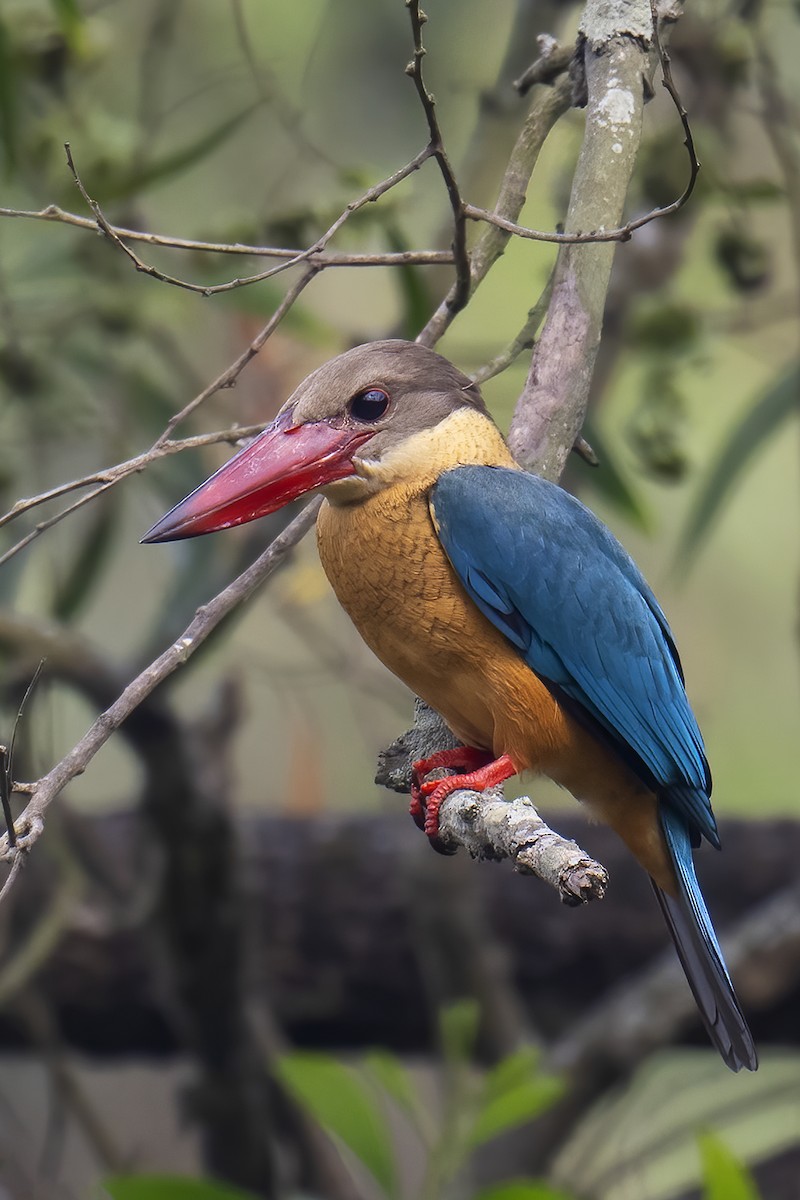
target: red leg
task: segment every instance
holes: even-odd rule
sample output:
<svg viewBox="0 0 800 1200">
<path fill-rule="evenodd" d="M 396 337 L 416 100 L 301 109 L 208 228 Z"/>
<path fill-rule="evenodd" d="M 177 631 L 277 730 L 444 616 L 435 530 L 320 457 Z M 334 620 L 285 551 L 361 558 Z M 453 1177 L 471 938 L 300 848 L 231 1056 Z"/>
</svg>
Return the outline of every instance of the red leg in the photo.
<svg viewBox="0 0 800 1200">
<path fill-rule="evenodd" d="M 424 831 L 430 839 L 438 838 L 439 823 L 438 818 L 439 809 L 446 796 L 459 789 L 483 792 L 487 788 L 499 784 L 518 773 L 518 769 L 507 754 L 498 758 L 467 774 L 454 775 L 442 780 L 423 783 L 419 790 L 426 798 Z"/>
<path fill-rule="evenodd" d="M 421 830 L 425 829 L 425 814 L 426 806 L 423 797 L 422 782 L 427 774 L 436 769 L 443 768 L 458 768 L 469 771 L 485 766 L 492 761 L 490 753 L 468 746 L 460 746 L 455 748 L 436 752 L 428 758 L 419 760 L 412 764 L 412 777 L 410 815 Z"/>
</svg>

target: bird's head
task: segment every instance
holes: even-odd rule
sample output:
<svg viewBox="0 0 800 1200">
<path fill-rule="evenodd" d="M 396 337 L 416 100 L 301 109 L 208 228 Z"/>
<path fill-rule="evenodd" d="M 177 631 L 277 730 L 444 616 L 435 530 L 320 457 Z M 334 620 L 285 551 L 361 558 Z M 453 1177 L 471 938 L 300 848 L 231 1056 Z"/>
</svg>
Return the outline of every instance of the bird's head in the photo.
<svg viewBox="0 0 800 1200">
<path fill-rule="evenodd" d="M 382 485 L 412 453 L 411 440 L 464 409 L 487 416 L 478 388 L 446 359 L 427 348 L 407 341 L 389 340 L 361 345 L 324 364 L 301 383 L 269 426 L 149 530 L 143 542 L 165 542 L 229 528 L 268 514 L 306 493 L 321 489 L 334 503 L 356 501 Z"/>
</svg>

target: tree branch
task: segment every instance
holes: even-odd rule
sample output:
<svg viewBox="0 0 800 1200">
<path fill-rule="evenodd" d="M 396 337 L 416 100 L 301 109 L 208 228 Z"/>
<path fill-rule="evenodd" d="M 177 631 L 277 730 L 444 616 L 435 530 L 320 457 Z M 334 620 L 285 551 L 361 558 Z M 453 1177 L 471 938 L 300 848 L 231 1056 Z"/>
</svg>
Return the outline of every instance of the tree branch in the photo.
<svg viewBox="0 0 800 1200">
<path fill-rule="evenodd" d="M 105 237 L 128 257 L 137 271 L 164 283 L 208 297 L 251 284 L 262 282 L 321 255 L 330 240 L 353 214 L 366 205 L 377 200 L 418 169 L 437 151 L 431 146 L 426 147 L 405 165 L 349 203 L 328 229 L 311 247 L 260 273 L 215 285 L 200 285 L 169 275 L 146 263 L 125 243 L 106 218 L 99 205 L 88 193 L 76 169 L 69 144 L 64 146 L 68 165 L 78 189 L 94 216 L 96 226 Z M 315 264 L 315 274 L 330 264 L 324 258 Z"/>
<path fill-rule="evenodd" d="M 422 61 L 426 53 L 422 40 L 422 26 L 428 19 L 421 9 L 419 0 L 405 0 L 411 20 L 414 43 L 414 55 L 406 70 L 413 81 L 427 120 L 430 139 L 428 150 L 436 159 L 448 196 L 453 216 L 453 251 L 456 270 L 456 279 L 447 303 L 453 313 L 460 311 L 467 303 L 470 293 L 470 260 L 467 251 L 464 205 L 456 177 L 445 148 L 435 109 L 435 100 L 425 85 L 422 68 Z"/>
<path fill-rule="evenodd" d="M 528 797 L 522 797 L 509 802 L 504 799 L 501 789 L 490 789 L 482 794 L 460 790 L 445 799 L 439 812 L 439 836 L 444 843 L 464 847 L 473 858 L 493 860 L 508 858 L 517 872 L 536 876 L 557 890 L 563 904 L 573 907 L 604 897 L 609 875 L 605 868 L 587 855 L 575 842 L 563 837 L 548 827 Z"/>
<path fill-rule="evenodd" d="M 541 818 L 531 800 L 525 796 L 511 802 L 504 801 L 502 787 L 483 792 L 457 791 L 444 800 L 439 811 L 440 839 L 448 849 L 465 848 L 473 858 L 497 861 L 508 859 L 518 873 L 535 875 L 556 889 L 563 903 L 575 906 L 603 897 L 608 881 L 608 873 L 573 842 L 552 831 Z M 444 724 L 438 714 L 416 698 L 414 726 L 379 755 L 376 783 L 402 793 L 410 791 L 412 763 L 442 749 L 458 745 L 458 741 Z"/>
<path fill-rule="evenodd" d="M 135 241 L 158 247 L 213 254 L 274 258 L 295 261 L 304 261 L 321 268 L 414 265 L 448 265 L 454 262 L 453 252 L 448 250 L 421 250 L 370 254 L 321 251 L 317 254 L 306 250 L 241 243 L 212 242 L 157 234 L 149 231 L 132 229 L 107 222 L 109 232 L 117 239 L 128 241 Z M 96 219 L 78 215 L 51 204 L 40 210 L 26 210 L 0 207 L 0 218 L 16 218 L 42 221 L 75 227 L 96 234 L 100 231 Z"/>
<path fill-rule="evenodd" d="M 114 703 L 99 716 L 72 750 L 46 775 L 25 789 L 31 798 L 16 823 L 17 843 L 16 848 L 9 847 L 7 834 L 0 838 L 0 857 L 13 862 L 12 873 L 21 859 L 21 854 L 29 850 L 42 834 L 46 809 L 68 783 L 82 772 L 107 740 L 158 685 L 191 657 L 226 615 L 251 595 L 274 571 L 314 523 L 321 501 L 315 500 L 309 503 L 247 570 L 207 604 L 199 608 L 183 635 L 129 684 Z"/>
<path fill-rule="evenodd" d="M 558 480 L 584 420 L 613 258 L 613 245 L 562 245 L 556 264 L 552 303 L 534 352 L 529 374 L 512 422 L 508 443 L 520 463 L 552 480 Z M 647 0 L 625 5 L 618 26 L 610 18 L 618 11 L 595 0 L 589 0 L 582 23 L 583 61 L 588 91 L 584 137 L 574 179 L 566 223 L 568 234 L 588 229 L 618 229 L 640 141 L 645 79 L 649 71 L 653 21 Z"/>
<path fill-rule="evenodd" d="M 515 221 L 524 206 L 531 177 L 544 142 L 558 119 L 568 110 L 571 99 L 571 86 L 568 79 L 562 79 L 552 88 L 542 88 L 535 96 L 514 147 L 503 177 L 493 212 L 501 220 Z M 474 294 L 496 261 L 502 256 L 511 235 L 493 222 L 491 227 L 484 232 L 470 255 L 470 297 Z M 416 339 L 424 345 L 433 346 L 443 335 L 457 314 L 455 284 Z M 465 205 L 464 210 L 467 215 L 470 205 Z"/>
<path fill-rule="evenodd" d="M 229 429 L 178 440 L 168 440 L 128 460 L 56 486 L 34 496 L 18 500 L 0 519 L 0 528 L 36 507 L 68 494 L 73 491 L 96 484 L 111 484 L 128 475 L 141 471 L 153 461 L 176 453 L 222 443 L 235 443 L 254 437 L 264 429 L 265 423 L 261 422 L 252 426 L 233 427 Z"/>
</svg>

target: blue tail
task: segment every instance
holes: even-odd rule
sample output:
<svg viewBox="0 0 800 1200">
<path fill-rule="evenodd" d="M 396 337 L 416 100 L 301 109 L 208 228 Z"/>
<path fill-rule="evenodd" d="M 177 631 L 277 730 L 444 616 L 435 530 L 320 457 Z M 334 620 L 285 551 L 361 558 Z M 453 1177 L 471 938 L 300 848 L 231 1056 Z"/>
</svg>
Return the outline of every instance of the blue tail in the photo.
<svg viewBox="0 0 800 1200">
<path fill-rule="evenodd" d="M 695 874 L 690 833 L 685 818 L 671 808 L 667 800 L 659 805 L 661 825 L 678 880 L 679 895 L 677 900 L 654 884 L 654 888 L 692 992 L 709 1035 L 728 1067 L 734 1071 L 744 1068 L 755 1070 L 759 1064 L 754 1042 L 736 996 Z"/>
</svg>

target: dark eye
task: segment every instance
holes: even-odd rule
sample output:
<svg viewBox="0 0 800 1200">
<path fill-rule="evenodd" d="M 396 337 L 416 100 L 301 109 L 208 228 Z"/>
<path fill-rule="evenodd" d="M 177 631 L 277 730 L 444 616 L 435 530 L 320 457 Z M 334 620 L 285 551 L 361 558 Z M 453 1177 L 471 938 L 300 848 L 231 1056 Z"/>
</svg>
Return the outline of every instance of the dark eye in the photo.
<svg viewBox="0 0 800 1200">
<path fill-rule="evenodd" d="M 370 388 L 356 394 L 350 402 L 350 412 L 358 421 L 373 422 L 381 418 L 387 410 L 389 403 L 389 395 L 380 388 Z"/>
</svg>

